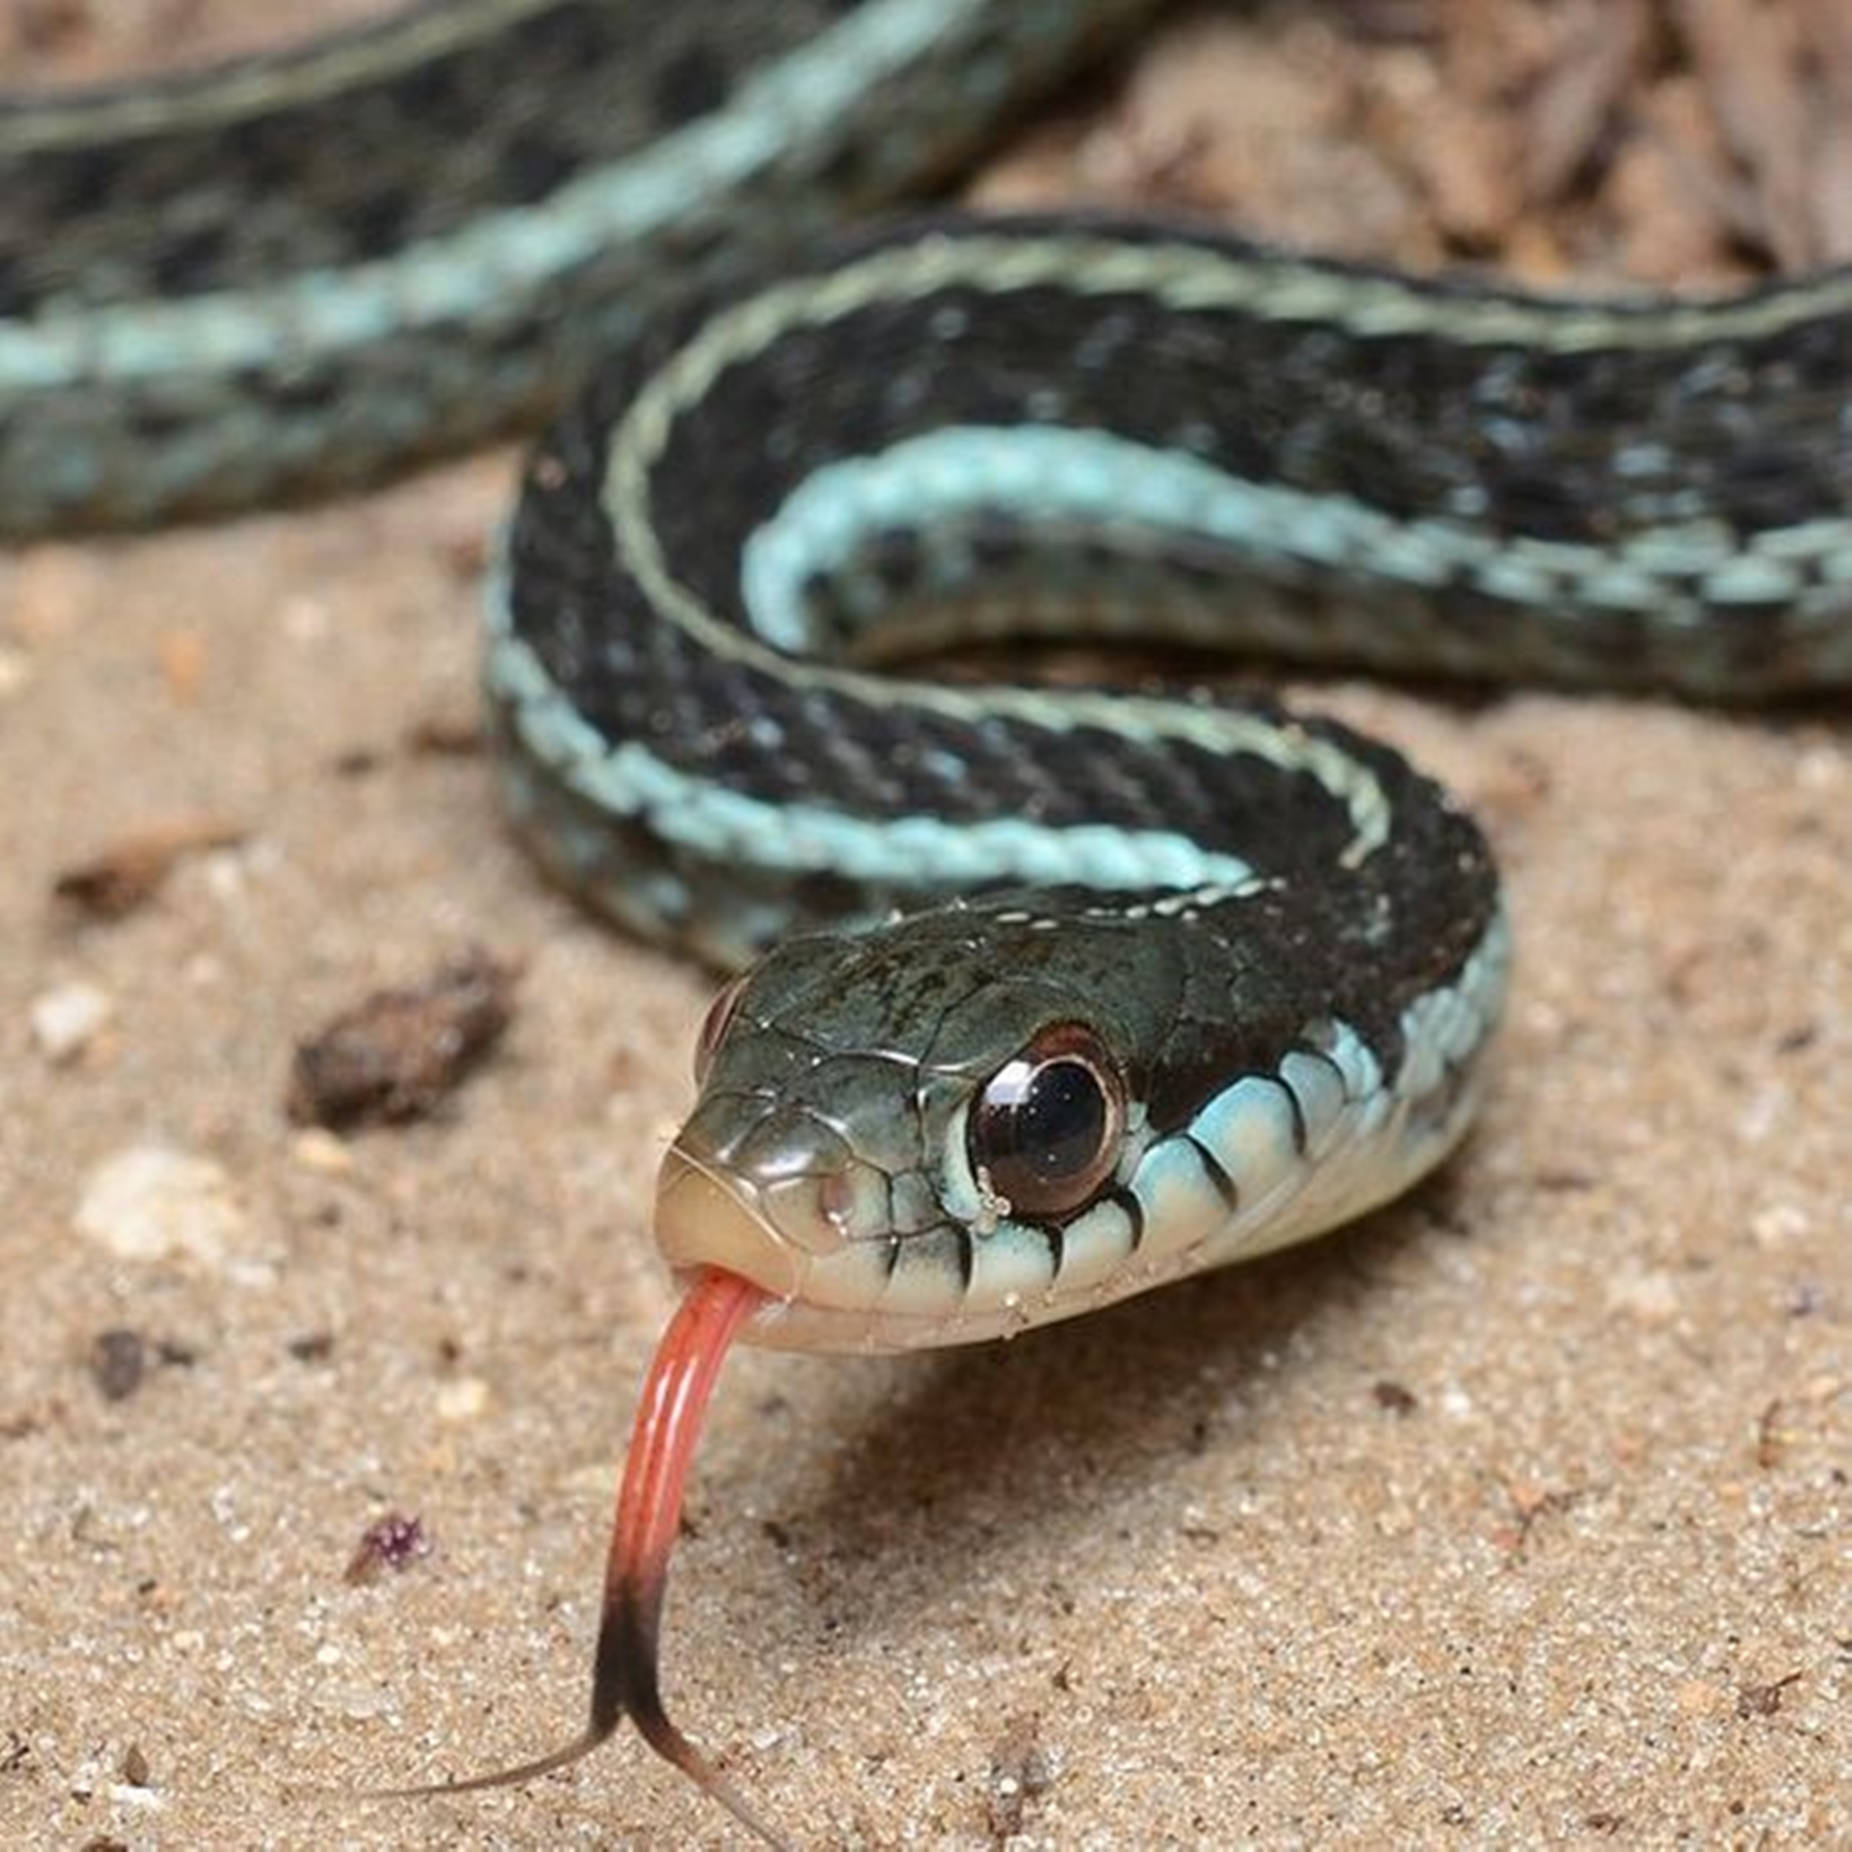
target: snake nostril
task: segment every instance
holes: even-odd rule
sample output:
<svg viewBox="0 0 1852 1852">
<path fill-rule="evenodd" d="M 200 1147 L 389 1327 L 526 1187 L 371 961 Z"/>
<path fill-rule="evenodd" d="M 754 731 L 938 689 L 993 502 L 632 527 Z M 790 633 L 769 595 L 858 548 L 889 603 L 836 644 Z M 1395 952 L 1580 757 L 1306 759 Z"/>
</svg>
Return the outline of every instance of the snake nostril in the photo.
<svg viewBox="0 0 1852 1852">
<path fill-rule="evenodd" d="M 827 1171 L 775 1180 L 764 1185 L 758 1196 L 764 1214 L 782 1239 L 808 1255 L 819 1258 L 839 1254 L 851 1246 L 885 1233 L 891 1220 L 887 1178 L 878 1169 L 852 1159 Z"/>
</svg>

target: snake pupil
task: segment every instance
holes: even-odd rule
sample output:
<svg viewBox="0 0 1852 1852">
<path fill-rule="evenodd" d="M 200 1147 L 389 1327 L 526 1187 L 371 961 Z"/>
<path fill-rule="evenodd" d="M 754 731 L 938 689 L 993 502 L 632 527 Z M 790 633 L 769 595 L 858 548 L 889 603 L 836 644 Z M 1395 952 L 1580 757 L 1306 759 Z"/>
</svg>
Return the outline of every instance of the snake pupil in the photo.
<svg viewBox="0 0 1852 1852">
<path fill-rule="evenodd" d="M 979 1099 L 971 1121 L 970 1156 L 990 1190 L 1007 1200 L 1013 1213 L 1044 1220 L 1069 1216 L 1086 1206 L 1113 1168 L 1124 1123 L 1124 1088 L 1114 1065 L 1093 1033 L 1081 1025 L 1065 1024 L 1044 1030 L 993 1075 Z"/>
<path fill-rule="evenodd" d="M 1097 1152 L 1106 1123 L 1106 1104 L 1092 1071 L 1073 1061 L 1051 1062 L 1034 1073 L 1017 1117 L 1023 1157 L 1046 1181 L 1058 1181 L 1085 1170 Z"/>
</svg>

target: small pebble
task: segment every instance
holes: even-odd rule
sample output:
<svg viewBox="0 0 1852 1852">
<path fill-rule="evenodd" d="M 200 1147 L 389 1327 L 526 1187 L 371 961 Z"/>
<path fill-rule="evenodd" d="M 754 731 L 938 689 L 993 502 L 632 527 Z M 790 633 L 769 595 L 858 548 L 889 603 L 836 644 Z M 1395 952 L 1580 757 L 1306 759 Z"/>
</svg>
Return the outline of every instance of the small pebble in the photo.
<svg viewBox="0 0 1852 1852">
<path fill-rule="evenodd" d="M 446 964 L 419 986 L 376 991 L 297 1047 L 286 1099 L 287 1115 L 298 1125 L 338 1130 L 366 1123 L 403 1123 L 430 1116 L 496 1045 L 511 1020 L 518 966 L 476 949 Z"/>
<path fill-rule="evenodd" d="M 294 1162 L 302 1169 L 323 1175 L 343 1175 L 351 1173 L 356 1168 L 352 1147 L 336 1134 L 318 1126 L 311 1126 L 299 1131 L 290 1143 L 290 1154 Z"/>
<path fill-rule="evenodd" d="M 147 1361 L 147 1347 L 140 1333 L 124 1328 L 114 1328 L 98 1333 L 91 1346 L 90 1371 L 99 1391 L 107 1401 L 125 1401 L 138 1390 L 145 1376 Z"/>
<path fill-rule="evenodd" d="M 29 1005 L 30 1032 L 41 1053 L 55 1065 L 66 1065 L 80 1056 L 112 1018 L 114 1008 L 110 995 L 97 986 L 81 980 L 73 980 L 41 993 Z"/>
<path fill-rule="evenodd" d="M 29 683 L 31 673 L 28 658 L 23 651 L 0 646 L 0 700 L 9 699 L 23 692 Z"/>
<path fill-rule="evenodd" d="M 1751 1237 L 1757 1246 L 1766 1250 L 1784 1248 L 1804 1239 L 1810 1231 L 1810 1222 L 1806 1210 L 1793 1203 L 1782 1202 L 1765 1205 L 1752 1214 L 1749 1225 Z"/>
<path fill-rule="evenodd" d="M 488 1382 L 478 1377 L 461 1377 L 440 1386 L 436 1395 L 436 1412 L 440 1419 L 453 1422 L 472 1420 L 479 1416 L 487 1405 L 489 1394 Z"/>
<path fill-rule="evenodd" d="M 202 817 L 143 831 L 114 841 L 98 854 L 62 869 L 53 882 L 53 894 L 78 912 L 94 920 L 120 920 L 148 903 L 161 889 L 176 866 L 190 856 L 240 845 L 246 833 L 237 825 Z"/>
<path fill-rule="evenodd" d="M 1626 1270 L 1617 1271 L 1606 1284 L 1604 1296 L 1609 1310 L 1630 1316 L 1641 1325 L 1663 1326 L 1676 1316 L 1680 1308 L 1680 1294 L 1674 1277 L 1664 1269 Z"/>
<path fill-rule="evenodd" d="M 432 1545 L 419 1517 L 392 1512 L 374 1522 L 364 1533 L 343 1575 L 348 1584 L 359 1585 L 375 1581 L 388 1571 L 402 1571 L 430 1554 Z"/>
<path fill-rule="evenodd" d="M 126 1147 L 95 1167 L 84 1187 L 73 1220 L 74 1230 L 123 1260 L 144 1262 L 186 1257 L 217 1268 L 245 1233 L 246 1219 L 234 1199 L 229 1174 L 211 1160 L 163 1146 Z"/>
</svg>

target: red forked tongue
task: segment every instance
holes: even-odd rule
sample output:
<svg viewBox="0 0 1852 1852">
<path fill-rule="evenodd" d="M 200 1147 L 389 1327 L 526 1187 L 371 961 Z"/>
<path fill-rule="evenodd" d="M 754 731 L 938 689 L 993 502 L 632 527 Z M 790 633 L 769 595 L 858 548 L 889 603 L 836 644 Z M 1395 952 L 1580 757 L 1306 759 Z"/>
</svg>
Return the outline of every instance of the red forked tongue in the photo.
<svg viewBox="0 0 1852 1852">
<path fill-rule="evenodd" d="M 659 1624 L 689 1469 L 706 1407 L 729 1344 L 764 1295 L 744 1278 L 716 1268 L 696 1273 L 657 1347 L 642 1389 L 617 1503 L 606 1568 L 589 1722 L 582 1736 L 557 1751 L 513 1767 L 457 1781 L 373 1792 L 396 1797 L 468 1791 L 518 1783 L 571 1764 L 607 1739 L 628 1715 L 649 1745 L 732 1813 L 739 1822 L 773 1847 L 785 1843 L 672 1723 L 661 1701 L 658 1671 Z"/>
<path fill-rule="evenodd" d="M 607 1557 L 600 1628 L 596 1650 L 587 1747 L 606 1738 L 628 1714 L 649 1745 L 732 1812 L 741 1823 L 774 1845 L 782 1842 L 680 1732 L 663 1708 L 658 1685 L 659 1626 L 671 1553 L 677 1538 L 687 1478 L 705 1409 L 728 1347 L 744 1320 L 763 1299 L 763 1293 L 738 1275 L 707 1267 L 695 1275 L 656 1350 L 642 1388 Z"/>
</svg>

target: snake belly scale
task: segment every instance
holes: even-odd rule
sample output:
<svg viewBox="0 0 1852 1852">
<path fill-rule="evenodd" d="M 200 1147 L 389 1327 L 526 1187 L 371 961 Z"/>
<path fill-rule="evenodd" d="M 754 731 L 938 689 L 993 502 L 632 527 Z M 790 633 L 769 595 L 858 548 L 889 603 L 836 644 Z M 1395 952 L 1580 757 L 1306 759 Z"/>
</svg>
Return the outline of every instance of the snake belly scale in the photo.
<svg viewBox="0 0 1852 1852">
<path fill-rule="evenodd" d="M 631 1717 L 651 1743 L 768 1838 L 771 1830 L 668 1720 L 656 1684 L 657 1621 L 694 1426 L 728 1341 L 876 1351 L 1001 1336 L 1314 1233 L 1387 1199 L 1439 1161 L 1466 1129 L 1505 984 L 1507 931 L 1486 841 L 1459 806 L 1382 744 L 1270 702 L 1187 690 L 928 681 L 905 665 L 918 649 L 1020 636 L 1173 642 L 1388 669 L 1760 697 L 1852 683 L 1852 274 L 1838 270 L 1717 302 L 1552 301 L 1290 257 L 1205 230 L 1099 218 L 910 218 L 840 235 L 828 228 L 951 170 L 1014 105 L 1153 8 L 1149 0 L 700 0 L 444 0 L 315 45 L 149 86 L 0 103 L 0 533 L 147 523 L 341 486 L 534 415 L 590 376 L 532 456 L 490 586 L 485 681 L 509 810 L 548 867 L 623 926 L 735 968 L 700 1037 L 697 1105 L 663 1165 L 656 1234 L 689 1291 L 651 1370 L 615 1524 L 587 1732 L 564 1750 L 464 1788 L 558 1768 Z"/>
</svg>

